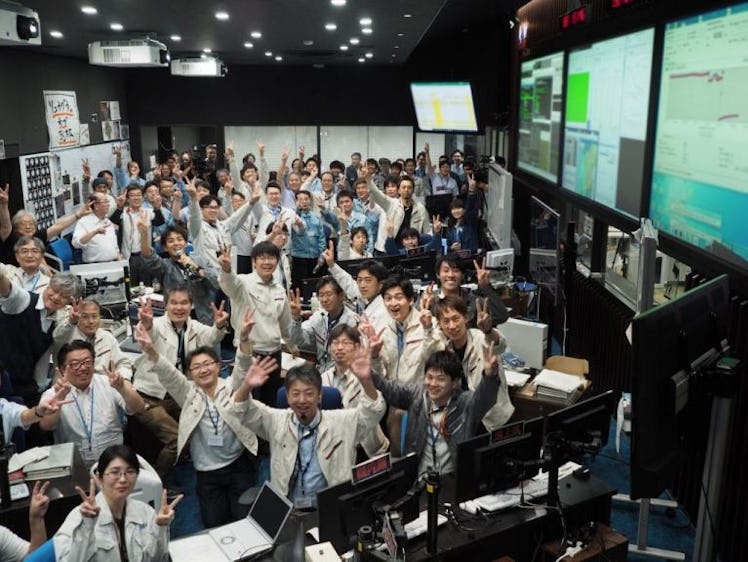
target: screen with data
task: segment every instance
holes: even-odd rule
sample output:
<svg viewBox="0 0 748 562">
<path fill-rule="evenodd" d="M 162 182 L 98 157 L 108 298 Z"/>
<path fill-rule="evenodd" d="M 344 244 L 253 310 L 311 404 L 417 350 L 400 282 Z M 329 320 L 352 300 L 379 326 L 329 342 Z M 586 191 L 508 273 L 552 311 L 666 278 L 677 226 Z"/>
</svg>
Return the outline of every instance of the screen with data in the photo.
<svg viewBox="0 0 748 562">
<path fill-rule="evenodd" d="M 554 183 L 557 182 L 559 160 L 563 87 L 563 70 L 564 54 L 561 52 L 524 62 L 521 64 L 518 150 L 518 168 L 533 173 Z"/>
<path fill-rule="evenodd" d="M 563 187 L 631 217 L 640 216 L 643 187 L 645 151 L 654 36 L 654 28 L 644 30 L 592 44 L 570 52 L 566 81 L 565 129 L 562 180 Z"/>
<path fill-rule="evenodd" d="M 470 82 L 447 82 L 445 83 L 411 83 L 411 90 L 419 129 L 423 131 L 443 131 L 478 132 L 478 127 Z"/>
<path fill-rule="evenodd" d="M 659 229 L 743 268 L 748 268 L 748 100 L 748 2 L 666 24 L 649 216 Z"/>
</svg>

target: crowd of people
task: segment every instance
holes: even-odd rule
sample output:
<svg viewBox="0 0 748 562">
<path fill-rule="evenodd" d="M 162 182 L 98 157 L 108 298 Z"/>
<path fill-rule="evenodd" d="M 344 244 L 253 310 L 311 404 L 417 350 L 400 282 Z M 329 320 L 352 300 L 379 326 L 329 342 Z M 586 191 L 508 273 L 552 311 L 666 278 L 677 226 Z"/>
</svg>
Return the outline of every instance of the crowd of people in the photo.
<svg viewBox="0 0 748 562">
<path fill-rule="evenodd" d="M 238 159 L 230 147 L 220 168 L 215 145 L 198 162 L 189 154 L 173 154 L 143 178 L 139 165 L 116 154 L 113 171 L 100 171 L 95 179 L 84 163 L 84 181 L 90 192 L 85 206 L 41 230 L 33 214 L 21 209 L 10 218 L 7 187 L 0 192 L 0 366 L 7 374 L 0 396 L 17 396 L 19 404 L 0 398 L 5 435 L 24 427 L 28 445 L 73 442 L 87 467 L 95 467 L 89 490 L 79 490 L 81 502 L 53 537 L 57 559 L 159 560 L 168 553 L 168 530 L 181 496 L 174 482 L 174 465 L 188 456 L 197 474 L 196 489 L 203 526 L 214 527 L 243 517 L 249 508 L 238 499 L 258 481 L 258 458 L 269 457 L 270 481 L 300 509 L 316 509 L 316 492 L 348 479 L 355 462 L 384 453 L 419 455 L 421 470 L 454 471 L 457 442 L 507 423 L 513 412 L 500 359 L 505 344 L 498 326 L 509 317 L 480 254 L 485 188 L 459 150 L 432 161 L 428 144 L 417 157 L 389 162 L 352 154 L 349 166 L 333 160 L 324 172 L 317 157 L 293 159 L 285 149 L 276 171 L 270 171 L 261 142 L 257 152 Z M 102 308 L 95 298 L 87 297 L 76 275 L 50 270 L 43 257 L 46 243 L 72 227 L 71 241 L 85 264 L 127 259 L 132 285 L 154 285 L 164 295 L 164 315 L 155 314 L 151 300 L 141 299 L 134 335 L 143 353 L 133 363 L 120 350 L 117 339 L 102 326 Z M 160 511 L 129 498 L 140 470 L 136 447 L 124 442 L 127 419 L 134 419 L 162 444 L 152 464 L 165 485 Z M 0 559 L 18 560 L 45 541 L 46 484 L 34 487 L 30 513 L 32 535 L 28 543 L 1 528 Z M 436 251 L 436 281 L 421 291 L 403 273 L 384 266 L 380 257 L 403 255 L 418 249 Z M 282 350 L 297 354 L 300 348 L 315 359 L 281 374 Z M 430 215 L 424 202 L 432 194 L 449 197 L 449 216 Z M 342 398 L 343 409 L 321 410 L 323 387 L 337 388 Z M 235 348 L 232 373 L 222 378 L 221 341 Z M 302 291 L 313 278 L 319 307 L 309 311 Z M 464 285 L 466 252 L 474 257 L 475 285 Z M 345 267 L 346 260 L 359 260 L 354 276 Z M 276 402 L 283 393 L 287 408 Z"/>
</svg>

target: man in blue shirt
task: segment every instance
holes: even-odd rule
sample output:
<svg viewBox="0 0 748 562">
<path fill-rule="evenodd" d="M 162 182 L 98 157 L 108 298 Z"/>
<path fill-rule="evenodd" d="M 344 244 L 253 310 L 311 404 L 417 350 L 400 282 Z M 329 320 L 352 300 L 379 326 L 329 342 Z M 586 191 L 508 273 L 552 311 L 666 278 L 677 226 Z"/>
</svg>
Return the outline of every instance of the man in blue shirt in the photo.
<svg viewBox="0 0 748 562">
<path fill-rule="evenodd" d="M 326 268 L 324 260 L 321 256 L 326 246 L 326 238 L 322 219 L 319 214 L 311 210 L 311 193 L 305 190 L 300 190 L 297 194 L 296 199 L 298 220 L 292 225 L 291 240 L 291 251 L 292 261 L 291 266 L 292 288 L 301 288 L 302 279 L 320 277 L 326 273 Z"/>
</svg>

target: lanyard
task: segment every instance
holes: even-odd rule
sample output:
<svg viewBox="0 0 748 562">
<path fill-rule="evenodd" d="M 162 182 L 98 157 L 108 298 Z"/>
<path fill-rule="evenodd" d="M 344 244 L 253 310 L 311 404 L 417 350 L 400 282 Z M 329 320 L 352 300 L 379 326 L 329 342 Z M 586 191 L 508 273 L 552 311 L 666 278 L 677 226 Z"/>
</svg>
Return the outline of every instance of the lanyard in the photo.
<svg viewBox="0 0 748 562">
<path fill-rule="evenodd" d="M 301 432 L 302 434 L 298 444 L 297 452 L 296 465 L 297 478 L 300 479 L 302 495 L 305 495 L 305 488 L 304 477 L 309 468 L 316 453 L 317 431 L 322 418 L 314 427 L 306 426 L 306 430 Z M 310 438 L 313 439 L 311 447 L 311 451 L 309 456 L 305 463 L 302 462 L 301 454 L 302 452 L 302 442 Z M 299 430 L 303 427 L 300 423 L 299 425 Z"/>
<path fill-rule="evenodd" d="M 220 412 L 218 411 L 217 407 L 213 410 L 211 409 L 211 405 L 208 399 L 207 395 L 203 394 L 205 400 L 207 413 L 212 425 L 214 429 L 214 435 L 218 435 L 219 427 L 221 420 Z M 212 416 L 215 411 L 215 418 Z"/>
<path fill-rule="evenodd" d="M 88 427 L 87 425 L 81 407 L 77 398 L 77 394 L 72 396 L 78 413 L 82 423 L 83 429 L 89 444 L 89 451 L 92 446 L 93 422 L 94 418 L 93 414 L 94 410 L 94 388 L 91 384 L 90 391 L 90 421 Z"/>
<path fill-rule="evenodd" d="M 178 338 L 178 348 L 177 352 L 178 356 L 178 362 L 177 366 L 182 372 L 186 374 L 186 367 L 185 344 L 184 339 L 186 328 L 185 327 L 180 330 L 176 330 Z"/>
<path fill-rule="evenodd" d="M 444 407 L 438 407 L 430 410 L 428 414 L 429 418 L 429 433 L 431 437 L 431 447 L 433 467 L 438 470 L 439 466 L 436 450 L 436 444 L 440 436 L 444 437 L 445 443 L 449 435 L 446 425 L 448 408 L 449 406 L 449 401 Z M 442 412 L 443 412 L 441 420 L 438 425 L 434 423 L 433 415 Z"/>
<path fill-rule="evenodd" d="M 329 357 L 329 351 L 331 343 L 330 341 L 331 333 L 342 317 L 343 311 L 341 313 L 338 317 L 333 319 L 332 316 L 328 315 L 327 322 L 327 328 L 325 340 L 325 348 L 322 357 L 323 363 L 326 362 Z"/>
<path fill-rule="evenodd" d="M 33 280 L 33 284 L 29 290 L 29 292 L 34 292 L 39 282 L 41 276 L 41 272 L 40 271 L 31 279 Z"/>
</svg>

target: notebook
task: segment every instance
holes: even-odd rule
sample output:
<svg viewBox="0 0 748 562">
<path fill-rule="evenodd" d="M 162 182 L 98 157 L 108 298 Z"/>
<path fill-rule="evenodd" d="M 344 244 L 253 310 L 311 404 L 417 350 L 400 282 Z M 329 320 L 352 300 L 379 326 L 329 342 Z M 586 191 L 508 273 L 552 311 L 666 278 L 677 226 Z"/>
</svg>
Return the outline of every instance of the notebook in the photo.
<svg viewBox="0 0 748 562">
<path fill-rule="evenodd" d="M 247 517 L 241 520 L 209 530 L 207 534 L 201 534 L 171 541 L 169 548 L 172 560 L 195 560 L 196 553 L 205 559 L 209 559 L 215 562 L 222 560 L 233 562 L 254 558 L 272 550 L 278 537 L 281 532 L 288 517 L 293 509 L 293 504 L 273 487 L 268 481 L 264 483 Z"/>
</svg>

